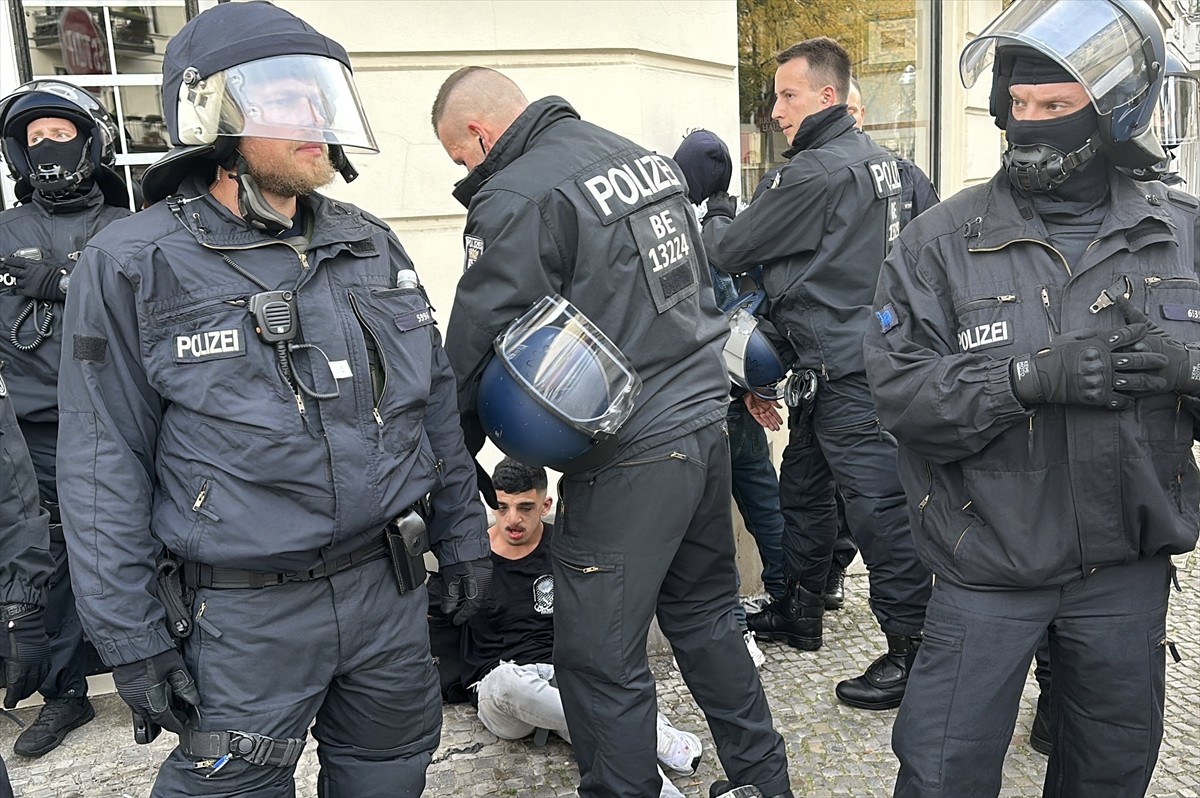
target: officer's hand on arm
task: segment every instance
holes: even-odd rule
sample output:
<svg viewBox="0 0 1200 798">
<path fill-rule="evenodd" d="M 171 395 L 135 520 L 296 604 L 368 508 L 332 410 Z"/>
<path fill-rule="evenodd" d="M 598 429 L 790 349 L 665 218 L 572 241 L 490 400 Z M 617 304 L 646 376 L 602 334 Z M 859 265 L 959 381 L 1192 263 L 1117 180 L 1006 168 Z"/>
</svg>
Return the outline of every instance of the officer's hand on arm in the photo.
<svg viewBox="0 0 1200 798">
<path fill-rule="evenodd" d="M 177 650 L 171 649 L 152 657 L 127 664 L 114 666 L 113 679 L 120 696 L 134 713 L 170 731 L 180 734 L 185 731 L 188 707 L 199 705 L 200 697 L 194 680 Z"/>
<path fill-rule="evenodd" d="M 20 700 L 34 694 L 50 671 L 50 647 L 44 621 L 44 610 L 40 607 L 32 604 L 12 603 L 0 606 L 0 620 L 4 626 L 3 647 L 5 695 L 3 705 L 5 709 L 13 709 Z"/>
<path fill-rule="evenodd" d="M 1166 366 L 1167 360 L 1162 354 L 1122 351 L 1146 338 L 1147 329 L 1145 324 L 1133 324 L 1110 331 L 1082 331 L 1061 336 L 1049 346 L 1037 352 L 1013 358 L 1010 371 L 1014 395 L 1026 406 L 1046 403 L 1094 406 L 1115 410 L 1127 409 L 1135 396 L 1161 392 L 1167 381 L 1156 374 Z"/>
<path fill-rule="evenodd" d="M 1116 301 L 1126 320 L 1131 325 L 1143 325 L 1147 331 L 1145 337 L 1120 350 L 1132 353 L 1154 353 L 1165 358 L 1165 364 L 1155 372 L 1163 381 L 1162 389 L 1154 393 L 1167 393 L 1174 392 L 1191 396 L 1200 396 L 1200 349 L 1191 347 L 1175 338 L 1149 320 L 1145 313 L 1135 307 L 1124 296 L 1119 296 Z"/>
<path fill-rule="evenodd" d="M 445 565 L 441 567 L 440 572 L 443 585 L 443 593 L 440 605 L 443 615 L 451 617 L 455 625 L 462 625 L 481 608 L 490 589 L 492 573 L 492 562 L 489 556 L 479 559 Z"/>
<path fill-rule="evenodd" d="M 752 393 L 746 393 L 743 398 L 743 402 L 756 422 L 768 430 L 777 431 L 782 427 L 782 417 L 778 411 L 779 403 L 765 400 Z"/>
<path fill-rule="evenodd" d="M 41 260 L 32 260 L 15 255 L 11 255 L 4 258 L 5 266 L 14 279 L 16 291 L 20 294 L 30 298 L 48 301 L 64 302 L 66 294 L 59 285 L 68 274 L 66 269 L 49 261 Z"/>
</svg>

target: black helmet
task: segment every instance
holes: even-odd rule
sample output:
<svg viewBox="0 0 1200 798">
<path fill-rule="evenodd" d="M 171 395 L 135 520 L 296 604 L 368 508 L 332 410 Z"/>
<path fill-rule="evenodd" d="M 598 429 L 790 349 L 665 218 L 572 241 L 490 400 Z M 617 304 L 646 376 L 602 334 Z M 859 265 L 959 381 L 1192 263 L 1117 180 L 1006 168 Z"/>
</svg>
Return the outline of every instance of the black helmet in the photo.
<svg viewBox="0 0 1200 798">
<path fill-rule="evenodd" d="M 163 97 L 165 122 L 173 149 L 148 169 L 142 180 L 147 202 L 153 204 L 175 191 L 185 175 L 227 163 L 236 149 L 236 137 L 247 136 L 316 141 L 329 145 L 331 160 L 349 182 L 355 173 L 344 158 L 343 146 L 378 152 L 354 85 L 349 58 L 344 48 L 292 14 L 264 0 L 219 4 L 193 18 L 168 42 L 163 59 Z M 293 108 L 307 108 L 312 117 L 298 122 Z"/>
<path fill-rule="evenodd" d="M 1057 63 L 1085 88 L 1098 116 L 1098 139 L 1094 151 L 1106 150 L 1108 159 L 1117 166 L 1149 166 L 1165 155 L 1151 131 L 1153 116 L 1163 82 L 1166 53 L 1163 33 L 1155 14 L 1143 0 L 1099 0 L 1083 3 L 1076 0 L 1016 0 L 965 47 L 960 57 L 960 76 L 965 86 L 970 89 L 989 65 L 993 68 L 990 111 L 998 127 L 1007 129 L 1010 102 L 1009 91 L 1013 62 L 1022 53 L 1032 50 Z"/>
<path fill-rule="evenodd" d="M 10 176 L 17 184 L 17 197 L 26 198 L 35 190 L 52 199 L 68 196 L 93 179 L 100 185 L 108 204 L 127 208 L 129 199 L 124 182 L 111 167 L 114 163 L 117 128 L 109 113 L 95 96 L 86 90 L 65 81 L 46 79 L 27 82 L 0 100 L 0 151 L 9 167 Z M 83 152 L 77 164 L 62 164 L 52 170 L 34 170 L 28 155 L 26 132 L 29 122 L 46 117 L 66 118 L 76 125 L 81 136 L 86 136 Z"/>
</svg>

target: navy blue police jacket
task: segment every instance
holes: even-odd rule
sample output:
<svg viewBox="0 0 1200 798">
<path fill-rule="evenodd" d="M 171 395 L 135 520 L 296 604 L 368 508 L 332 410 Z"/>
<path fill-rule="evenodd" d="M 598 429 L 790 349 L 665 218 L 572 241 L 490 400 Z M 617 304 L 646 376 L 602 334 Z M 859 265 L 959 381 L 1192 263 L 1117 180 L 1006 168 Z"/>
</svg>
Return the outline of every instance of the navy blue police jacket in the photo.
<svg viewBox="0 0 1200 798">
<path fill-rule="evenodd" d="M 459 403 L 469 438 L 482 445 L 475 409 L 478 378 L 491 356 L 494 337 L 543 296 L 558 294 L 569 300 L 607 335 L 631 363 L 644 384 L 630 418 L 620 430 L 613 464 L 724 418 L 729 386 L 720 352 L 729 329 L 715 305 L 698 223 L 687 199 L 677 164 L 581 118 L 564 99 L 550 96 L 528 105 L 468 179 L 480 185 L 470 196 L 465 231 L 467 267 L 458 284 L 445 343 L 459 381 Z"/>
<path fill-rule="evenodd" d="M 6 378 L 17 417 L 25 422 L 53 422 L 57 420 L 57 389 L 59 365 L 63 346 L 63 317 L 65 301 L 39 302 L 39 308 L 24 320 L 17 333 L 18 340 L 26 346 L 32 343 L 47 306 L 51 317 L 49 332 L 43 341 L 30 351 L 23 351 L 11 344 L 12 327 L 31 299 L 17 292 L 10 276 L 0 274 L 0 359 L 7 363 Z M 0 255 L 7 256 L 20 249 L 39 248 L 44 262 L 71 273 L 85 243 L 100 230 L 113 221 L 129 216 L 130 210 L 108 205 L 100 188 L 94 185 L 87 194 L 62 201 L 51 201 L 35 192 L 28 202 L 0 213 Z"/>
<path fill-rule="evenodd" d="M 804 119 L 786 155 L 789 159 L 747 207 L 725 226 L 714 225 L 707 256 L 723 272 L 738 274 L 762 263 L 764 288 L 770 301 L 769 319 L 788 338 L 799 359 L 797 367 L 814 369 L 830 380 L 863 372 L 862 343 L 880 264 L 901 226 L 902 187 L 896 159 L 856 128 L 844 105 L 836 105 Z"/>
<path fill-rule="evenodd" d="M 6 384 L 6 368 L 0 365 L 0 604 L 21 603 L 45 607 L 47 586 L 55 567 L 49 549 L 49 514 L 40 504 L 38 488 L 32 463 L 16 419 L 11 396 Z"/>
<path fill-rule="evenodd" d="M 1155 182 L 1139 183 L 1109 169 L 1110 206 L 1094 241 L 1073 268 L 1049 242 L 1041 219 L 1000 170 L 989 183 L 964 190 L 914 219 L 905 229 L 883 265 L 864 346 L 868 376 L 881 422 L 899 441 L 899 470 L 907 497 L 914 541 L 924 562 L 941 579 L 980 589 L 1022 589 L 1066 583 L 1100 568 L 1193 549 L 1200 524 L 1200 476 L 1192 456 L 1200 399 L 1172 394 L 1138 398 L 1127 411 L 1047 403 L 1027 408 L 1011 392 L 1010 367 L 1014 357 L 1043 349 L 1067 333 L 1118 328 L 1126 323 L 1111 297 L 1131 290 L 1131 301 L 1172 336 L 1194 345 L 1200 341 L 1200 215 L 1195 198 Z"/>
<path fill-rule="evenodd" d="M 298 571 L 369 545 L 387 521 L 430 493 L 430 541 L 441 563 L 486 558 L 489 547 L 471 459 L 465 449 L 454 403 L 454 379 L 423 291 L 397 287 L 397 271 L 413 266 L 397 239 L 382 222 L 350 205 L 313 194 L 301 200 L 314 219 L 306 254 L 251 227 L 207 195 L 207 187 L 192 179 L 181 193 L 192 198 L 175 215 L 165 201 L 109 227 L 87 244 L 69 293 L 60 390 L 59 488 L 79 610 L 90 637 L 110 665 L 146 658 L 172 646 L 153 587 L 154 563 L 161 546 L 189 561 L 260 572 Z M 312 347 L 293 354 L 297 371 L 313 390 L 336 398 L 299 397 L 281 376 L 274 349 L 260 341 L 246 304 L 261 288 L 225 261 L 226 257 L 270 287 L 296 291 L 300 340 Z M 369 337 L 385 372 L 377 399 L 368 362 Z"/>
</svg>

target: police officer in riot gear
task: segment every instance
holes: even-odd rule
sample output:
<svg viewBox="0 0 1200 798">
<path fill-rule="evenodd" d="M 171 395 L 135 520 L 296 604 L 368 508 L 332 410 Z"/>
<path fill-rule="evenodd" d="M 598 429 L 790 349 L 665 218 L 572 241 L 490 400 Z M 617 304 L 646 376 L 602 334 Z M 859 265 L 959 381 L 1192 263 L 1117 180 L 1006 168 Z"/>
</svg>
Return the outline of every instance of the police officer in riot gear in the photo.
<svg viewBox="0 0 1200 798">
<path fill-rule="evenodd" d="M 4 369 L 0 366 L 0 460 L 5 466 L 0 472 L 0 621 L 4 624 L 0 637 L 0 660 L 5 688 L 4 708 L 9 709 L 38 689 L 51 667 L 51 648 L 44 621 L 47 587 L 56 568 L 49 549 L 49 515 L 41 504 L 35 473 L 15 416 Z M 0 798 L 14 798 L 4 763 L 0 757 Z"/>
<path fill-rule="evenodd" d="M 789 584 L 787 595 L 749 618 L 749 626 L 760 638 L 780 640 L 809 651 L 823 645 L 824 596 L 836 534 L 834 493 L 814 464 L 812 439 L 845 499 L 847 524 L 870 572 L 871 605 L 889 646 L 860 676 L 839 682 L 834 690 L 841 702 L 876 711 L 899 706 L 921 634 L 931 578 L 913 549 L 902 489 L 895 471 L 895 443 L 880 426 L 862 369 L 862 336 L 878 266 L 901 225 L 902 187 L 894 158 L 858 130 L 845 104 L 850 78 L 850 57 L 836 41 L 822 37 L 798 43 L 777 55 L 775 116 L 792 142 L 787 161 L 735 219 L 727 195 L 711 196 L 704 224 L 711 260 L 720 270 L 735 274 L 762 263 L 771 321 L 787 337 L 798 357 L 797 369 L 814 371 L 819 377 L 809 420 L 800 406 L 789 413 L 789 441 L 780 468 L 780 493 Z M 824 535 L 803 532 L 813 521 L 809 514 L 819 503 L 810 497 L 824 497 Z"/>
<path fill-rule="evenodd" d="M 458 379 L 460 408 L 472 447 L 483 444 L 474 394 L 499 332 L 543 297 L 560 295 L 585 315 L 630 362 L 642 385 L 631 414 L 617 430 L 612 449 L 561 465 L 559 533 L 553 544 L 555 588 L 555 671 L 580 772 L 580 796 L 642 796 L 659 794 L 660 780 L 655 768 L 655 695 L 644 647 L 651 619 L 656 613 L 697 702 L 706 715 L 728 776 L 748 794 L 791 796 L 784 745 L 774 730 L 762 687 L 732 613 L 736 602 L 728 446 L 722 420 L 730 386 L 719 358 L 726 327 L 713 302 L 699 230 L 674 164 L 627 140 L 582 120 L 565 99 L 549 96 L 530 104 L 512 80 L 490 69 L 468 66 L 452 74 L 440 88 L 431 113 L 434 129 L 451 159 L 471 171 L 453 193 L 468 209 L 465 233 L 467 268 L 458 285 L 446 343 Z M 736 789 L 722 780 L 716 795 Z"/>
<path fill-rule="evenodd" d="M 86 241 L 111 222 L 129 215 L 129 198 L 122 181 L 113 170 L 115 125 L 94 95 L 62 80 L 41 80 L 27 83 L 0 100 L 0 146 L 22 204 L 0 214 L 0 361 L 7 362 L 6 377 L 12 403 L 32 457 L 42 502 L 50 514 L 51 551 L 57 564 L 45 598 L 45 625 L 51 639 L 51 669 L 39 689 L 46 701 L 36 721 L 16 738 L 13 749 L 22 756 L 38 757 L 59 746 L 70 731 L 95 717 L 87 695 L 87 649 L 71 586 L 71 572 L 60 520 L 55 476 L 58 427 L 57 387 L 60 356 L 64 347 L 63 314 L 75 262 Z"/>
<path fill-rule="evenodd" d="M 180 741 L 160 770 L 153 796 L 294 795 L 293 772 L 314 719 L 322 798 L 418 797 L 441 730 L 437 678 L 429 652 L 422 552 L 430 546 L 443 564 L 447 613 L 461 624 L 477 608 L 491 570 L 486 525 L 456 412 L 454 379 L 410 259 L 385 224 L 361 210 L 315 192 L 338 172 L 352 175 L 343 148 L 374 149 L 343 48 L 291 14 L 263 1 L 218 5 L 194 18 L 171 40 L 164 55 L 165 116 L 175 149 L 146 173 L 145 189 L 156 204 L 90 242 L 79 263 L 65 325 L 72 341 L 62 369 L 63 440 L 72 444 L 58 471 L 81 616 L 135 717 L 137 738 L 145 742 L 164 727 Z"/>
<path fill-rule="evenodd" d="M 959 68 L 968 87 L 991 66 L 993 115 L 1010 142 L 1001 168 L 989 183 L 966 189 L 912 221 L 883 265 L 865 346 L 868 372 L 881 417 L 900 442 L 900 463 L 920 554 L 936 575 L 921 648 L 892 734 L 900 763 L 895 796 L 996 796 L 1030 660 L 1042 636 L 1047 636 L 1053 675 L 1046 796 L 1143 795 L 1150 783 L 1163 731 L 1166 618 L 1173 553 L 1189 552 L 1196 544 L 1200 483 L 1191 453 L 1198 414 L 1200 341 L 1194 318 L 1200 313 L 1197 199 L 1157 182 L 1134 182 L 1120 168 L 1144 168 L 1162 160 L 1162 151 L 1148 133 L 1164 72 L 1163 36 L 1153 11 L 1139 0 L 1017 0 L 964 49 Z"/>
</svg>

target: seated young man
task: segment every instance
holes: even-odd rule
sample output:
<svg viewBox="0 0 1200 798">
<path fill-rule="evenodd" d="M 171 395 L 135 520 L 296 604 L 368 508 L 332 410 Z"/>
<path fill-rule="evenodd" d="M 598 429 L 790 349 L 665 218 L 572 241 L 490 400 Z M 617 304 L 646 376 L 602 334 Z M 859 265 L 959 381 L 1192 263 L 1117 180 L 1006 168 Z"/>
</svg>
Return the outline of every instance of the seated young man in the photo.
<svg viewBox="0 0 1200 798">
<path fill-rule="evenodd" d="M 494 570 L 489 595 L 482 609 L 464 626 L 461 644 L 463 683 L 476 689 L 479 718 L 487 729 L 501 739 L 520 739 L 543 727 L 571 742 L 552 666 L 554 593 L 551 559 L 552 525 L 543 521 L 554 501 L 547 494 L 547 478 L 544 468 L 529 467 L 507 457 L 496 467 L 493 478 L 498 504 L 495 523 L 488 529 Z M 677 729 L 659 712 L 657 732 L 657 758 L 663 767 L 683 775 L 693 774 L 704 750 L 697 735 Z M 681 798 L 681 794 L 664 775 L 660 798 Z"/>
</svg>

